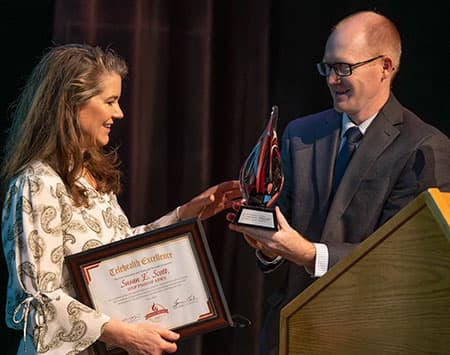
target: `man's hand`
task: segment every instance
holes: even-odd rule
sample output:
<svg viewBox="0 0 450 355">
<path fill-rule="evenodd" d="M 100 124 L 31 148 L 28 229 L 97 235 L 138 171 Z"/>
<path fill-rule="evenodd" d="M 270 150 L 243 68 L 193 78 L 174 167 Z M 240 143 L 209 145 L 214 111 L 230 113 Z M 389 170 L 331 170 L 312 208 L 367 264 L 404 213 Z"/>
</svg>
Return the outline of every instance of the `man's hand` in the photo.
<svg viewBox="0 0 450 355">
<path fill-rule="evenodd" d="M 250 227 L 232 224 L 229 224 L 229 229 L 243 234 L 248 244 L 254 248 L 258 249 L 271 260 L 278 255 L 299 265 L 302 265 L 314 270 L 314 267 L 316 251 L 314 245 L 292 228 L 288 223 L 278 207 L 275 208 L 278 224 L 278 231 L 273 231 L 260 228 Z M 227 215 L 227 219 L 231 221 L 233 213 Z"/>
</svg>

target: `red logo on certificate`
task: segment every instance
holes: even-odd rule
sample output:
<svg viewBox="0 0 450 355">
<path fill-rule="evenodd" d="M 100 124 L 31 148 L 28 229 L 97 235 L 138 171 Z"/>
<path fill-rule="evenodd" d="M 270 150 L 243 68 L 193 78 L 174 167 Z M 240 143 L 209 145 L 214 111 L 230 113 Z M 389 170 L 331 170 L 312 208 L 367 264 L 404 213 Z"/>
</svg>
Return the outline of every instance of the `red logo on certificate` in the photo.
<svg viewBox="0 0 450 355">
<path fill-rule="evenodd" d="M 155 322 L 159 322 L 165 314 L 168 314 L 169 312 L 167 308 L 160 304 L 153 303 L 151 307 L 151 311 L 145 315 L 145 320 L 150 320 Z"/>
</svg>

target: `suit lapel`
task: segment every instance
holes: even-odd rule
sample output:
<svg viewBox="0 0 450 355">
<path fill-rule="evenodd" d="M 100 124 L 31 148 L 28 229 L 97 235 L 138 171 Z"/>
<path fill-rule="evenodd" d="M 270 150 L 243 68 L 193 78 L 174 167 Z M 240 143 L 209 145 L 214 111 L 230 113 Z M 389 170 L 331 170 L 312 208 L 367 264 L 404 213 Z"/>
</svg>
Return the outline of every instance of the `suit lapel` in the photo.
<svg viewBox="0 0 450 355">
<path fill-rule="evenodd" d="M 341 123 L 341 114 L 333 111 L 333 114 L 325 118 L 322 124 L 318 126 L 315 133 L 314 158 L 314 162 L 313 181 L 317 181 L 317 187 L 318 201 L 320 201 L 320 211 L 328 210 L 329 199 L 332 188 L 334 162 L 336 158 L 339 145 L 339 139 Z"/>
<path fill-rule="evenodd" d="M 333 199 L 323 231 L 323 236 L 333 236 L 333 231 L 342 216 L 348 207 L 355 194 L 359 189 L 361 181 L 365 178 L 368 171 L 374 163 L 383 153 L 399 134 L 399 130 L 395 126 L 402 121 L 399 109 L 400 105 L 392 95 L 389 101 L 374 120 L 366 132 L 359 146 L 349 164 Z M 340 236 L 339 239 L 346 237 Z"/>
<path fill-rule="evenodd" d="M 341 124 L 341 114 L 333 110 L 329 110 L 328 112 L 321 115 L 313 122 L 313 129 L 309 130 L 304 128 L 298 133 L 300 139 L 298 139 L 299 143 L 295 145 L 293 159 L 297 162 L 298 166 L 293 173 L 292 179 L 296 179 L 296 190 L 291 192 L 295 194 L 293 203 L 294 209 L 293 213 L 299 218 L 293 218 L 291 222 L 293 227 L 306 234 L 311 241 L 319 242 L 321 233 L 329 207 L 329 195 L 331 190 L 333 162 L 339 142 L 339 132 Z"/>
</svg>

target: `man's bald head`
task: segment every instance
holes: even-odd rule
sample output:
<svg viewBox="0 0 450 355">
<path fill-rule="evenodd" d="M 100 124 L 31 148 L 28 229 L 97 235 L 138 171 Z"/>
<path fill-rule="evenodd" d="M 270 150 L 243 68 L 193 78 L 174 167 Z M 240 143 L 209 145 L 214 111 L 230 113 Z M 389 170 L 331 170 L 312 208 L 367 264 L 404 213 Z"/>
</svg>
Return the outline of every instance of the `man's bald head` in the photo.
<svg viewBox="0 0 450 355">
<path fill-rule="evenodd" d="M 369 56 L 385 55 L 391 57 L 395 69 L 397 72 L 400 64 L 401 50 L 401 39 L 398 30 L 391 20 L 380 14 L 370 11 L 361 11 L 347 17 L 340 21 L 333 29 L 330 37 L 337 33 L 335 31 L 342 32 L 352 31 L 355 34 L 360 34 L 362 39 L 365 41 L 366 49 Z"/>
</svg>

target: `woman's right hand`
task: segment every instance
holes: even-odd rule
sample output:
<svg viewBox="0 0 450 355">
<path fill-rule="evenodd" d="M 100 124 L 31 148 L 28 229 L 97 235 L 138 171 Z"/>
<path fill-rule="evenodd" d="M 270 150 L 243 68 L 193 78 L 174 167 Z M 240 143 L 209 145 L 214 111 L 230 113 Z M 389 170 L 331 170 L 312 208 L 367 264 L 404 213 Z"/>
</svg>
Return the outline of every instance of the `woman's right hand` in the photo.
<svg viewBox="0 0 450 355">
<path fill-rule="evenodd" d="M 177 346 L 175 342 L 180 338 L 179 334 L 168 329 L 157 325 L 140 323 L 134 324 L 130 324 L 111 319 L 105 327 L 103 332 L 99 340 L 111 345 L 119 347 L 128 352 L 129 355 L 162 355 L 164 352 L 169 353 L 173 353 L 177 350 Z"/>
</svg>

